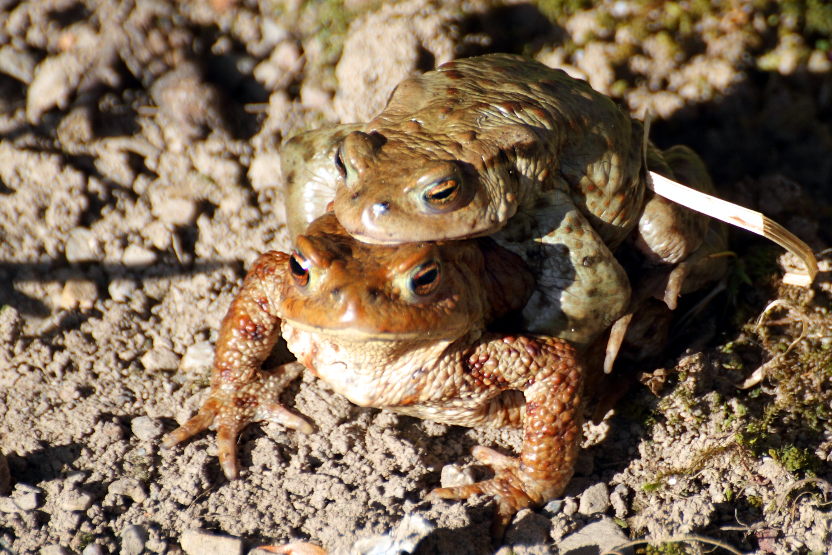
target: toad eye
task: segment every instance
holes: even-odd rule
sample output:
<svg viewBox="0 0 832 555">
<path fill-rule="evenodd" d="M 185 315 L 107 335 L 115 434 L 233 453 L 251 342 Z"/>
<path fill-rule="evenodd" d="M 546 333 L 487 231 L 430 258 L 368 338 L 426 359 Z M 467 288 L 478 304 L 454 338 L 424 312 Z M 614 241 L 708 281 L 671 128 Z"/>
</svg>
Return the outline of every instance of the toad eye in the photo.
<svg viewBox="0 0 832 555">
<path fill-rule="evenodd" d="M 304 257 L 298 251 L 294 251 L 289 259 L 289 269 L 296 284 L 301 287 L 305 287 L 309 281 L 309 269 L 310 265 L 309 260 Z"/>
<path fill-rule="evenodd" d="M 436 181 L 427 187 L 423 194 L 423 198 L 431 208 L 442 211 L 451 208 L 455 205 L 455 201 L 459 198 L 462 187 L 461 180 L 456 176 L 449 176 Z"/>
<path fill-rule="evenodd" d="M 440 265 L 435 261 L 429 261 L 415 268 L 412 272 L 409 279 L 408 284 L 410 290 L 415 296 L 424 297 L 434 292 L 439 285 L 440 281 Z"/>
<path fill-rule="evenodd" d="M 346 177 L 347 173 L 346 166 L 343 159 L 343 146 L 344 145 L 340 144 L 337 149 L 334 162 L 340 175 L 342 179 Z"/>
</svg>

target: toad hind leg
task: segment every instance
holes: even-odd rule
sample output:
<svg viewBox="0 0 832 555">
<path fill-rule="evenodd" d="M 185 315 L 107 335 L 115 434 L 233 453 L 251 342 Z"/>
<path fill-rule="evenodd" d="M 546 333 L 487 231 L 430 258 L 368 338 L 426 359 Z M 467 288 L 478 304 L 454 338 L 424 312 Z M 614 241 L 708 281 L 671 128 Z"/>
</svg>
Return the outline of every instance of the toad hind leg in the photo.
<svg viewBox="0 0 832 555">
<path fill-rule="evenodd" d="M 561 494 L 571 478 L 579 448 L 581 433 L 581 394 L 584 368 L 578 363 L 574 349 L 566 342 L 551 337 L 501 336 L 487 334 L 466 361 L 465 373 L 474 385 L 484 382 L 500 384 L 502 390 L 522 390 L 526 401 L 522 422 L 524 434 L 520 458 L 506 456 L 486 447 L 476 447 L 472 453 L 478 460 L 492 467 L 495 473 L 494 478 L 469 485 L 434 489 L 430 497 L 459 499 L 478 494 L 493 495 L 497 502 L 497 518 L 494 525 L 502 530 L 520 508 L 539 505 Z M 501 424 L 516 420 L 516 408 L 497 397 L 484 407 L 477 424 Z"/>
<path fill-rule="evenodd" d="M 263 370 L 261 366 L 271 352 L 280 334 L 281 324 L 272 306 L 272 301 L 276 299 L 274 272 L 285 264 L 285 254 L 272 251 L 262 255 L 249 272 L 239 293 L 230 307 L 220 327 L 212 373 L 211 393 L 195 416 L 163 438 L 162 447 L 171 447 L 208 428 L 216 427 L 218 450 L 221 468 L 228 479 L 236 479 L 239 474 L 236 441 L 241 430 L 252 421 L 272 421 L 304 433 L 311 433 L 312 427 L 305 419 L 292 413 L 278 402 L 278 396 L 288 383 L 300 374 L 302 367 L 298 362 L 285 364 L 270 372 Z"/>
</svg>

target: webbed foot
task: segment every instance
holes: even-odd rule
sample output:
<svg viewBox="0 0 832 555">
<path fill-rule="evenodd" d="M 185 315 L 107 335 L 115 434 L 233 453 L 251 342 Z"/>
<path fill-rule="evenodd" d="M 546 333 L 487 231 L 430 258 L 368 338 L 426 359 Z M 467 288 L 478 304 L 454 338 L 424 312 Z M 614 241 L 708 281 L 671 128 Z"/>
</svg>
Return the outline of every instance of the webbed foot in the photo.
<svg viewBox="0 0 832 555">
<path fill-rule="evenodd" d="M 263 371 L 243 386 L 234 388 L 213 385 L 210 395 L 197 414 L 176 429 L 164 436 L 162 440 L 162 447 L 169 448 L 209 428 L 216 429 L 217 437 L 218 455 L 223 472 L 229 480 L 236 479 L 239 475 L 239 465 L 237 457 L 237 439 L 241 431 L 251 422 L 260 421 L 274 422 L 306 434 L 313 432 L 313 427 L 306 419 L 291 412 L 277 401 L 278 396 L 288 383 L 301 373 L 303 366 L 296 362 L 283 365 L 272 372 Z"/>
</svg>

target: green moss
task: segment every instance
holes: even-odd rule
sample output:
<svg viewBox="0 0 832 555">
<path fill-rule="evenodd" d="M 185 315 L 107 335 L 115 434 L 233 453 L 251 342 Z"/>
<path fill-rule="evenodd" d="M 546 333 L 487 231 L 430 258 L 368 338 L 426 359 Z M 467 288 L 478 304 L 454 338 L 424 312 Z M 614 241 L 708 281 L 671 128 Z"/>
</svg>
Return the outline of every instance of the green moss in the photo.
<svg viewBox="0 0 832 555">
<path fill-rule="evenodd" d="M 793 445 L 789 445 L 774 449 L 770 449 L 769 454 L 790 472 L 802 472 L 814 474 L 818 472 L 821 467 L 821 461 L 815 454 L 808 450 L 799 448 Z"/>
<path fill-rule="evenodd" d="M 641 485 L 641 489 L 646 493 L 651 493 L 656 491 L 660 489 L 662 485 L 660 481 L 645 483 Z"/>
<path fill-rule="evenodd" d="M 832 36 L 832 5 L 826 0 L 809 0 L 806 4 L 805 21 L 805 27 L 808 32 L 812 32 L 828 36 Z"/>
</svg>

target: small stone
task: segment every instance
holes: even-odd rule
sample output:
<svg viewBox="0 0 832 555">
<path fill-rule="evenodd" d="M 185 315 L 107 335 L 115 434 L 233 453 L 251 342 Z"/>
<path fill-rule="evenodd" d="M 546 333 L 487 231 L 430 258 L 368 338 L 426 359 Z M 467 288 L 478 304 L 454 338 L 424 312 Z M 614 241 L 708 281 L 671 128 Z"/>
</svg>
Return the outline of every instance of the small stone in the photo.
<svg viewBox="0 0 832 555">
<path fill-rule="evenodd" d="M 108 286 L 108 292 L 111 298 L 112 299 L 117 302 L 125 302 L 131 298 L 136 290 L 136 285 L 133 280 L 125 279 L 113 279 Z"/>
<path fill-rule="evenodd" d="M 143 247 L 136 245 L 129 245 L 125 250 L 122 256 L 122 263 L 127 266 L 147 266 L 151 265 L 157 261 L 157 255 L 155 252 Z"/>
<path fill-rule="evenodd" d="M 588 524 L 576 532 L 562 539 L 558 546 L 561 553 L 565 555 L 583 553 L 600 553 L 612 551 L 617 546 L 629 541 L 629 539 L 612 519 L 607 517 L 602 517 L 599 521 Z M 598 548 L 596 549 L 585 549 L 587 548 Z"/>
<path fill-rule="evenodd" d="M 93 543 L 86 546 L 81 553 L 81 555 L 106 555 L 106 553 L 102 546 L 97 544 Z"/>
<path fill-rule="evenodd" d="M 545 516 L 537 513 L 528 509 L 524 509 L 517 513 L 511 525 L 506 532 L 505 539 L 505 543 L 511 545 L 523 545 L 546 544 L 549 538 L 552 525 L 551 520 Z"/>
<path fill-rule="evenodd" d="M 142 484 L 137 479 L 131 478 L 121 478 L 111 483 L 108 487 L 108 495 L 120 495 L 128 497 L 137 503 L 141 503 L 147 499 L 147 495 Z"/>
<path fill-rule="evenodd" d="M 58 544 L 53 544 L 42 547 L 39 551 L 39 555 L 72 555 L 72 551 Z"/>
<path fill-rule="evenodd" d="M 0 48 L 0 73 L 4 73 L 14 78 L 23 83 L 28 84 L 33 80 L 35 68 L 37 64 L 37 59 L 33 53 L 25 50 L 19 50 L 11 45 L 7 44 Z"/>
<path fill-rule="evenodd" d="M 148 441 L 156 439 L 161 436 L 164 430 L 162 423 L 159 420 L 145 416 L 141 416 L 131 420 L 131 429 L 134 435 L 139 439 L 143 441 Z"/>
<path fill-rule="evenodd" d="M 475 483 L 475 479 L 472 470 L 469 468 L 462 469 L 459 465 L 454 464 L 444 465 L 441 471 L 440 481 L 441 487 L 454 487 L 468 485 Z"/>
<path fill-rule="evenodd" d="M 174 370 L 178 368 L 179 362 L 179 357 L 173 351 L 166 347 L 160 346 L 144 354 L 140 359 L 140 361 L 147 371 Z"/>
<path fill-rule="evenodd" d="M 625 518 L 629 513 L 629 508 L 627 502 L 627 498 L 629 495 L 629 488 L 623 484 L 618 484 L 614 489 L 610 497 L 610 501 L 617 518 Z"/>
<path fill-rule="evenodd" d="M 99 260 L 101 256 L 99 245 L 94 233 L 90 229 L 82 227 L 78 227 L 73 229 L 68 233 L 65 245 L 65 255 L 68 262 L 73 263 Z"/>
<path fill-rule="evenodd" d="M 75 309 L 86 310 L 91 309 L 98 298 L 98 293 L 96 284 L 90 280 L 72 279 L 66 282 L 61 293 L 59 304 L 60 308 L 68 310 Z"/>
<path fill-rule="evenodd" d="M 591 486 L 584 491 L 580 498 L 579 513 L 586 515 L 590 515 L 606 511 L 610 505 L 609 491 L 606 483 L 601 482 Z"/>
<path fill-rule="evenodd" d="M 165 223 L 178 226 L 191 224 L 195 219 L 197 212 L 197 206 L 194 200 L 182 198 L 170 198 L 166 197 L 156 202 L 152 201 L 152 210 L 153 214 Z"/>
<path fill-rule="evenodd" d="M 38 508 L 41 504 L 41 497 L 42 491 L 38 488 L 24 484 L 16 484 L 16 486 L 14 491 L 11 496 L 17 506 L 24 511 L 30 511 Z"/>
<path fill-rule="evenodd" d="M 67 511 L 86 511 L 91 506 L 94 499 L 93 495 L 87 492 L 79 491 L 74 489 L 65 490 L 61 495 L 60 502 L 60 507 Z"/>
<path fill-rule="evenodd" d="M 210 368 L 213 363 L 214 353 L 214 349 L 212 345 L 209 341 L 202 341 L 189 346 L 182 358 L 180 363 L 180 367 L 183 371 L 188 372 L 202 373 Z"/>
<path fill-rule="evenodd" d="M 575 514 L 578 510 L 578 504 L 573 497 L 567 497 L 563 499 L 562 514 L 566 516 L 571 516 Z"/>
<path fill-rule="evenodd" d="M 180 539 L 181 548 L 188 554 L 201 555 L 241 555 L 243 546 L 241 539 L 235 537 L 210 534 L 199 530 L 191 529 L 184 532 Z"/>
<path fill-rule="evenodd" d="M 23 324 L 23 320 L 18 311 L 13 307 L 9 305 L 5 305 L 0 310 L 0 347 L 4 346 L 9 348 L 15 344 L 19 336 Z"/>
<path fill-rule="evenodd" d="M 563 499 L 555 499 L 550 501 L 544 506 L 542 510 L 547 514 L 551 516 L 558 514 L 561 510 L 563 506 Z"/>
<path fill-rule="evenodd" d="M 122 530 L 121 539 L 121 553 L 125 555 L 140 555 L 144 550 L 145 544 L 147 540 L 147 533 L 143 527 L 136 525 L 129 525 Z"/>
</svg>

